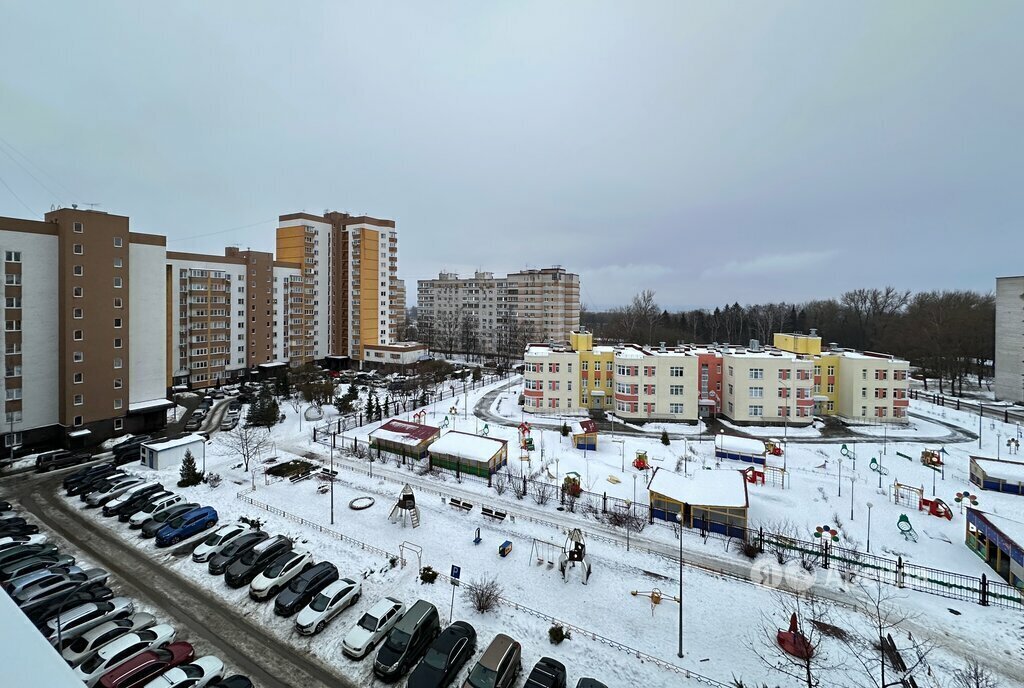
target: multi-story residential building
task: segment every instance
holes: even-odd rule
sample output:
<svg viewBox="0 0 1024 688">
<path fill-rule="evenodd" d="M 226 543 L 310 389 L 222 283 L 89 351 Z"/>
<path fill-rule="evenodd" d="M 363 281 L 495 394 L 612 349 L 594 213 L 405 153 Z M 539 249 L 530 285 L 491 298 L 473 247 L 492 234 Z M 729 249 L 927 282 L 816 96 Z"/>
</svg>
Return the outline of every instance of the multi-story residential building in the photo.
<svg viewBox="0 0 1024 688">
<path fill-rule="evenodd" d="M 168 328 L 167 360 L 169 384 L 187 384 L 193 388 L 204 388 L 233 380 L 256 366 L 289 362 L 288 336 L 293 302 L 301 315 L 304 299 L 300 288 L 294 294 L 291 286 L 301 284 L 301 271 L 298 265 L 275 262 L 272 254 L 228 247 L 224 256 L 167 252 L 167 298 Z"/>
<path fill-rule="evenodd" d="M 844 349 L 833 343 L 823 350 L 820 337 L 813 328 L 809 334 L 793 333 L 777 333 L 774 337 L 775 347 L 813 361 L 813 408 L 816 415 L 835 415 L 851 423 L 906 422 L 908 405 L 909 362 L 889 354 Z"/>
<path fill-rule="evenodd" d="M 404 288 L 398 296 L 397 259 L 397 234 L 394 221 L 327 211 L 322 217 L 302 212 L 280 216 L 277 232 L 277 256 L 279 261 L 301 265 L 304 301 L 301 316 L 294 314 L 291 319 L 296 327 L 289 342 L 291 361 L 312 361 L 327 358 L 346 358 L 356 361 L 365 361 L 364 347 L 393 344 L 399 337 L 392 315 L 397 309 L 396 299 L 404 299 Z"/>
<path fill-rule="evenodd" d="M 602 410 L 629 421 L 660 420 L 694 423 L 698 418 L 721 415 L 738 424 L 810 424 L 815 415 L 838 415 L 851 422 L 903 422 L 906 417 L 908 372 L 907 362 L 890 356 L 833 348 L 823 353 L 817 335 L 776 335 L 776 347 L 766 347 L 753 340 L 746 348 L 727 345 L 696 346 L 692 345 L 646 347 L 633 344 L 594 346 L 590 332 L 572 332 L 568 344 L 530 344 L 525 351 L 525 410 L 533 413 Z"/>
<path fill-rule="evenodd" d="M 407 327 L 407 309 L 406 288 L 404 280 L 392 276 L 391 324 L 392 331 L 390 337 L 391 342 L 396 342 L 404 339 Z"/>
<path fill-rule="evenodd" d="M 1024 403 L 1024 276 L 997 278 L 996 283 L 995 365 L 995 399 Z"/>
<path fill-rule="evenodd" d="M 101 212 L 64 208 L 47 213 L 42 221 L 0 218 L 0 244 L 4 253 L 4 427 L 4 447 L 55 444 L 69 446 L 91 444 L 124 432 L 141 432 L 164 427 L 170 402 L 165 399 L 165 239 L 161 236 L 131 232 L 128 218 Z"/>
<path fill-rule="evenodd" d="M 580 285 L 579 276 L 560 267 L 525 270 L 496 278 L 492 272 L 476 272 L 472 278 L 461 278 L 455 273 L 440 273 L 438 278 L 418 281 L 417 315 L 420 338 L 429 341 L 434 347 L 491 354 L 498 353 L 510 346 L 519 347 L 527 341 L 566 342 L 573 331 L 579 329 L 580 305 Z"/>
</svg>

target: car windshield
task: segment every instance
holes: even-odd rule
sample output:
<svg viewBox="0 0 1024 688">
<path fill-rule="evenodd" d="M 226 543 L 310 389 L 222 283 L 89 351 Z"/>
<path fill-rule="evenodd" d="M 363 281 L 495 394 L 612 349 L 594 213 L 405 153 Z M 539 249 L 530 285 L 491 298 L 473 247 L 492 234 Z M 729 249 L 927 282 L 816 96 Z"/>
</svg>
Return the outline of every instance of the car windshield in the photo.
<svg viewBox="0 0 1024 688">
<path fill-rule="evenodd" d="M 204 540 L 203 543 L 204 545 L 211 546 L 219 544 L 223 536 L 223 534 L 213 533 Z"/>
<path fill-rule="evenodd" d="M 496 671 L 490 669 L 478 663 L 469 676 L 469 684 L 475 688 L 493 688 L 496 684 L 497 675 Z"/>
<path fill-rule="evenodd" d="M 79 636 L 67 645 L 67 648 L 76 653 L 80 653 L 86 650 L 88 646 L 88 640 L 80 636 Z"/>
<path fill-rule="evenodd" d="M 431 647 L 428 651 L 423 660 L 424 665 L 437 670 L 444 670 L 446 667 L 448 658 L 447 654 L 441 652 Z"/>
<path fill-rule="evenodd" d="M 399 653 L 404 652 L 410 640 L 410 636 L 406 633 L 397 629 L 393 629 L 389 635 L 385 644 L 392 650 Z"/>
<path fill-rule="evenodd" d="M 378 624 L 378 619 L 370 614 L 365 614 L 360 620 L 358 624 L 359 627 L 369 631 L 376 631 Z"/>
<path fill-rule="evenodd" d="M 146 505 L 142 510 L 147 513 L 151 513 L 156 510 L 160 505 L 161 507 L 161 502 L 153 502 Z"/>
<path fill-rule="evenodd" d="M 83 672 L 87 674 L 91 674 L 97 670 L 104 661 L 104 658 L 101 654 L 97 653 L 84 662 L 81 666 Z"/>
<path fill-rule="evenodd" d="M 289 555 L 277 559 L 268 567 L 264 574 L 265 577 L 272 578 L 278 577 L 282 572 L 284 568 L 293 558 Z"/>
<path fill-rule="evenodd" d="M 176 529 L 181 527 L 185 520 L 184 516 L 179 516 L 168 522 L 168 525 L 172 528 Z"/>
<path fill-rule="evenodd" d="M 252 565 L 257 560 L 258 553 L 255 549 L 251 549 L 241 556 L 241 563 L 245 565 Z"/>
<path fill-rule="evenodd" d="M 200 678 L 205 674 L 202 668 L 194 664 L 188 664 L 181 667 L 182 672 L 189 678 Z"/>
<path fill-rule="evenodd" d="M 239 549 L 244 542 L 237 540 L 229 544 L 222 550 L 221 554 L 225 556 L 233 556 Z"/>
<path fill-rule="evenodd" d="M 332 598 L 322 593 L 317 595 L 315 599 L 311 602 L 310 606 L 314 611 L 321 612 L 326 609 L 331 599 Z"/>
</svg>

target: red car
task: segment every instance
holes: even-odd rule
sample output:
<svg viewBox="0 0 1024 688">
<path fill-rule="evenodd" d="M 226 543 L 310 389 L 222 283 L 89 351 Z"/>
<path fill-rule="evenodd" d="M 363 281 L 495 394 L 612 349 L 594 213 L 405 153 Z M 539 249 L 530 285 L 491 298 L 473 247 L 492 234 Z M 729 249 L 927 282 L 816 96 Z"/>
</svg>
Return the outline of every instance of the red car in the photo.
<svg viewBox="0 0 1024 688">
<path fill-rule="evenodd" d="M 193 661 L 195 654 L 194 648 L 189 642 L 178 642 L 168 643 L 163 647 L 147 651 L 117 666 L 102 676 L 98 684 L 103 688 L 139 688 L 160 674 L 172 668 Z"/>
</svg>

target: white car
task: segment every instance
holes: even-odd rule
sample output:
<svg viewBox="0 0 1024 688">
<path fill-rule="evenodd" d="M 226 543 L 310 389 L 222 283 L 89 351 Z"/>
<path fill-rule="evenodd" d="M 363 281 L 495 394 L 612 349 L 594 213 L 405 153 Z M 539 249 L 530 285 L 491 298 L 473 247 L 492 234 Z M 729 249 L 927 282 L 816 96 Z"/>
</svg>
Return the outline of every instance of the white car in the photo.
<svg viewBox="0 0 1024 688">
<path fill-rule="evenodd" d="M 133 487 L 145 483 L 145 479 L 138 477 L 133 478 L 121 481 L 104 490 L 99 490 L 89 494 L 86 499 L 86 504 L 90 507 L 94 507 L 101 506 L 124 493 Z"/>
<path fill-rule="evenodd" d="M 155 626 L 156 620 L 153 615 L 146 613 L 136 613 L 126 618 L 111 620 L 91 629 L 78 637 L 70 638 L 64 638 L 59 649 L 63 657 L 72 667 L 76 667 L 90 657 L 102 647 L 120 637 Z"/>
<path fill-rule="evenodd" d="M 27 588 L 39 582 L 52 576 L 66 576 L 70 574 L 80 574 L 84 570 L 75 564 L 67 567 L 54 567 L 37 570 L 21 576 L 12 579 L 3 584 L 3 588 L 7 591 L 8 595 L 12 597 L 18 594 Z"/>
<path fill-rule="evenodd" d="M 214 655 L 208 655 L 199 658 L 190 663 L 173 668 L 145 684 L 144 688 L 204 688 L 224 675 L 224 662 Z"/>
<path fill-rule="evenodd" d="M 221 527 L 207 536 L 195 549 L 192 556 L 193 562 L 206 562 L 236 538 L 250 531 L 250 527 L 243 524 L 230 524 Z"/>
<path fill-rule="evenodd" d="M 45 544 L 47 541 L 47 535 L 44 533 L 35 533 L 37 534 L 17 535 L 0 538 L 0 551 L 16 546 L 34 544 Z"/>
<path fill-rule="evenodd" d="M 348 633 L 343 640 L 342 649 L 345 655 L 355 659 L 360 659 L 364 657 L 382 640 L 401 617 L 405 610 L 405 604 L 391 597 L 385 597 L 377 602 L 366 612 L 362 616 L 357 623 Z"/>
<path fill-rule="evenodd" d="M 255 600 L 264 600 L 275 595 L 287 586 L 293 578 L 313 565 L 314 561 L 311 553 L 305 550 L 293 550 L 280 555 L 274 559 L 266 569 L 255 577 L 250 584 L 249 596 Z"/>
<path fill-rule="evenodd" d="M 132 515 L 129 520 L 130 528 L 135 529 L 140 528 L 157 513 L 160 511 L 173 506 L 184 501 L 184 497 L 179 494 L 172 494 L 149 504 L 139 511 Z"/>
<path fill-rule="evenodd" d="M 114 597 L 108 600 L 84 603 L 62 612 L 57 616 L 48 619 L 41 631 L 52 645 L 56 646 L 59 640 L 72 639 L 87 632 L 93 628 L 106 622 L 120 618 L 126 618 L 134 612 L 134 605 L 131 599 L 124 597 Z"/>
<path fill-rule="evenodd" d="M 76 677 L 91 688 L 96 685 L 104 674 L 112 668 L 150 649 L 157 648 L 174 641 L 176 634 L 175 628 L 167 624 L 162 624 L 122 636 L 103 646 L 92 656 L 80 664 L 74 671 Z"/>
<path fill-rule="evenodd" d="M 361 598 L 361 583 L 348 578 L 343 578 L 332 583 L 325 588 L 304 608 L 300 611 L 296 618 L 295 627 L 300 634 L 309 635 L 318 633 L 338 614 L 345 609 L 355 604 Z"/>
</svg>

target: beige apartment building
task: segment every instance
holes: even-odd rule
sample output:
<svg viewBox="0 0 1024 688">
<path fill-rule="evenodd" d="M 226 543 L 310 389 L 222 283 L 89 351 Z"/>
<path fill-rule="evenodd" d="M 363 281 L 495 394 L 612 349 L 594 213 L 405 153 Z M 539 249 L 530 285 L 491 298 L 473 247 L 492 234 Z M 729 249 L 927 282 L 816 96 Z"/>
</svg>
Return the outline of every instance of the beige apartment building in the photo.
<svg viewBox="0 0 1024 688">
<path fill-rule="evenodd" d="M 1024 403 L 1024 276 L 996 278 L 995 350 L 995 382 L 994 389 L 996 399 Z"/>
<path fill-rule="evenodd" d="M 725 348 L 720 352 L 725 373 L 723 380 L 723 414 L 737 424 L 780 424 L 809 425 L 813 420 L 813 362 L 792 353 L 765 349 L 755 342 L 748 348 Z"/>
<path fill-rule="evenodd" d="M 579 276 L 560 267 L 528 269 L 497 278 L 492 272 L 477 272 L 471 277 L 463 278 L 454 273 L 440 273 L 438 279 L 419 280 L 417 307 L 420 338 L 436 347 L 476 353 L 495 354 L 514 345 L 519 352 L 526 342 L 567 342 L 571 332 L 579 329 L 580 307 L 580 287 Z"/>
<path fill-rule="evenodd" d="M 66 208 L 48 212 L 41 221 L 0 217 L 0 241 L 4 257 L 4 372 L 4 448 L 39 445 L 83 446 L 126 432 L 142 432 L 163 427 L 171 403 L 165 399 L 165 237 L 129 231 L 129 218 L 103 212 Z"/>
</svg>

